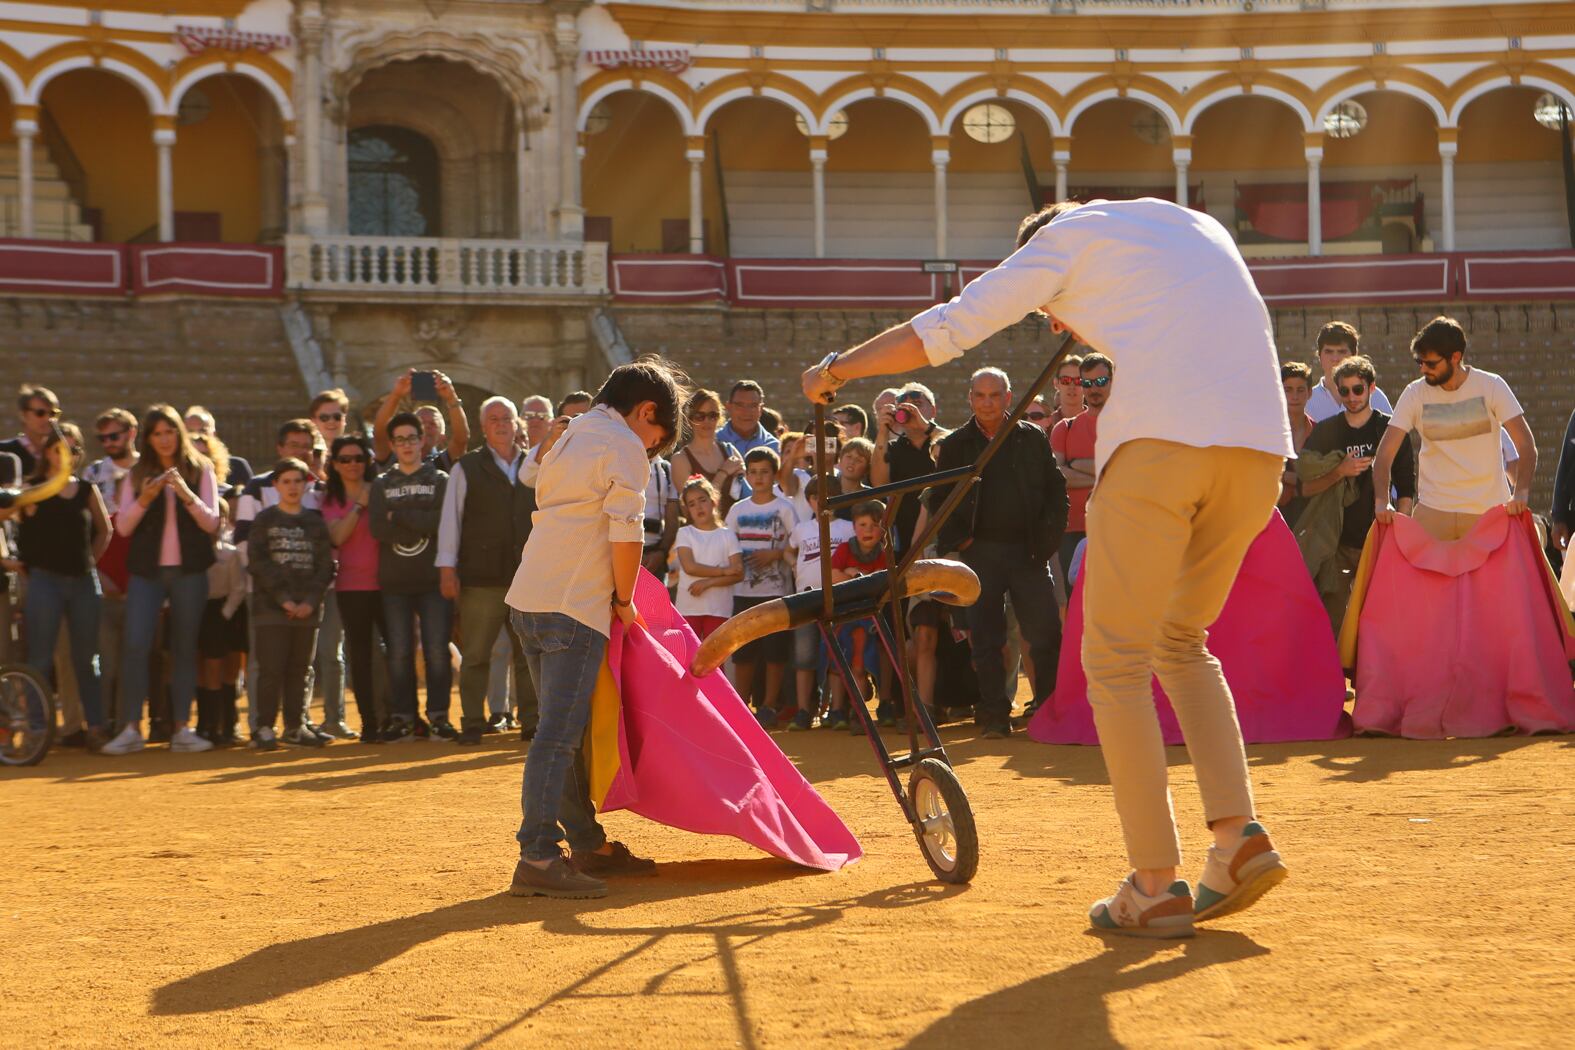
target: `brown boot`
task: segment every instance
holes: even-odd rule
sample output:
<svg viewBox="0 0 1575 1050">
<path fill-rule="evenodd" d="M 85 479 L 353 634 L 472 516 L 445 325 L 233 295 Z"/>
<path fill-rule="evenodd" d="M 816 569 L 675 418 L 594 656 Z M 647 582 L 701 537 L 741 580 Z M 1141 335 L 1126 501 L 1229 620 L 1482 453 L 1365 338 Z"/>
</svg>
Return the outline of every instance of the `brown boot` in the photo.
<svg viewBox="0 0 1575 1050">
<path fill-rule="evenodd" d="M 601 880 L 577 871 L 561 856 L 553 859 L 546 868 L 540 868 L 521 858 L 516 867 L 509 892 L 514 896 L 541 896 L 572 899 L 586 899 L 601 898 L 607 896 L 607 886 Z"/>
</svg>

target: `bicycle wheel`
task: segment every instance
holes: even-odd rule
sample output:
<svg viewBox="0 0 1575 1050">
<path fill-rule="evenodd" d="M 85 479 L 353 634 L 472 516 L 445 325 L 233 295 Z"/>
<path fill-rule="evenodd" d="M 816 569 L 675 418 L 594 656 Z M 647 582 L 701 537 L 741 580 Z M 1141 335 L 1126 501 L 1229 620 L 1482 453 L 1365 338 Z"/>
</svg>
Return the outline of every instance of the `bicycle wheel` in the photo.
<svg viewBox="0 0 1575 1050">
<path fill-rule="evenodd" d="M 946 883 L 968 883 L 976 873 L 979 857 L 978 838 L 971 807 L 962 787 L 951 768 L 939 758 L 926 757 L 915 766 L 909 782 L 909 799 L 918 817 L 915 833 L 926 860 L 937 878 Z"/>
<path fill-rule="evenodd" d="M 41 760 L 53 742 L 55 719 L 54 697 L 45 680 L 32 668 L 21 665 L 0 666 L 0 765 L 23 766 L 35 764 Z"/>
</svg>

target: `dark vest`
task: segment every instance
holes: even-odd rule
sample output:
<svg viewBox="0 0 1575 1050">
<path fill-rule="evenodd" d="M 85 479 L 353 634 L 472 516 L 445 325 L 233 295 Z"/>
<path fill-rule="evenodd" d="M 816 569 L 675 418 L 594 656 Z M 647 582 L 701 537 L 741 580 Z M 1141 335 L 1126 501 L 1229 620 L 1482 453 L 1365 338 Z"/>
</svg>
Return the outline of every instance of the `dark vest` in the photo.
<svg viewBox="0 0 1575 1050">
<path fill-rule="evenodd" d="M 536 505 L 534 489 L 504 475 L 497 465 L 489 448 L 485 446 L 467 454 L 460 460 L 466 481 L 466 495 L 461 511 L 461 525 L 457 569 L 461 586 L 507 587 L 511 584 L 522 557 L 523 548 L 530 531 Z"/>
<path fill-rule="evenodd" d="M 159 563 L 168 497 L 162 493 L 147 509 L 130 538 L 127 556 L 127 568 L 133 574 L 149 578 L 157 577 L 161 567 Z M 183 573 L 205 572 L 215 561 L 213 536 L 203 531 L 177 501 L 177 526 L 181 563 L 180 568 Z"/>
</svg>

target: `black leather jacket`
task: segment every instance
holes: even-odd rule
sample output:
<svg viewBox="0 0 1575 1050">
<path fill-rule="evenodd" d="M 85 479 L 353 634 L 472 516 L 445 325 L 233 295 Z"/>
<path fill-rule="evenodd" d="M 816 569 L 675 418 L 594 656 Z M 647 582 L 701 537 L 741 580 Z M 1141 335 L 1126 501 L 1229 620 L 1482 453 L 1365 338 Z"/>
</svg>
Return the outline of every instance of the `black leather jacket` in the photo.
<svg viewBox="0 0 1575 1050">
<path fill-rule="evenodd" d="M 1056 552 L 1066 528 L 1068 513 L 1067 487 L 1042 429 L 1021 420 L 986 469 L 1008 471 L 1018 484 L 1029 523 L 1029 554 L 1038 562 L 1048 562 Z M 939 442 L 938 469 L 944 470 L 973 464 L 989 442 L 973 419 Z M 943 554 L 957 551 L 974 535 L 978 512 L 978 485 L 973 488 L 939 530 L 938 550 Z M 949 490 L 949 486 L 929 490 L 927 497 L 932 514 L 937 509 Z"/>
</svg>

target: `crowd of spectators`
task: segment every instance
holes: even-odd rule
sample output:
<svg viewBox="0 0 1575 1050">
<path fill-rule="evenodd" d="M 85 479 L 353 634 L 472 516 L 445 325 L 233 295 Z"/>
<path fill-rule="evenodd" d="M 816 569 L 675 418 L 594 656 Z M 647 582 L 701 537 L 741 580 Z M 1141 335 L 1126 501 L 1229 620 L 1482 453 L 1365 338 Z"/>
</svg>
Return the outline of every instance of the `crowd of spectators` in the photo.
<svg viewBox="0 0 1575 1050">
<path fill-rule="evenodd" d="M 106 408 L 93 421 L 96 459 L 50 389 L 29 383 L 18 392 L 20 434 L 0 445 L 16 461 L 8 484 L 41 476 L 66 457 L 75 478 L 61 494 L 7 517 L 0 540 L 7 585 L 0 593 L 0 661 L 24 660 L 51 679 L 61 699 L 63 743 L 119 756 L 160 741 L 181 752 L 230 745 L 320 747 L 334 739 L 396 744 L 429 737 L 471 746 L 490 733 L 534 734 L 537 702 L 506 600 L 537 505 L 525 461 L 591 405 L 591 395 L 490 397 L 478 407 L 479 440 L 472 443 L 468 410 L 445 375 L 410 371 L 363 424 L 342 390 L 325 390 L 276 431 L 275 461 L 261 473 L 226 448 L 215 416 L 203 407 Z M 946 428 L 934 392 L 918 381 L 882 391 L 869 408 L 839 403 L 822 431 L 791 429 L 754 380 L 739 380 L 725 394 L 700 388 L 684 403 L 682 437 L 670 459 L 653 459 L 646 496 L 644 567 L 666 581 L 701 638 L 748 607 L 820 585 L 823 557 L 838 582 L 886 568 L 886 541 L 900 558 L 924 535 L 945 491 L 900 500 L 893 515 L 877 498 L 839 509 L 824 552 L 816 516 L 821 501 L 971 463 L 1005 424 L 1014 401 L 1011 377 L 989 366 L 971 376 L 966 409 Z M 1317 335 L 1315 368 L 1288 360 L 1281 372 L 1297 460 L 1286 465 L 1280 503 L 1337 631 L 1371 524 L 1409 513 L 1438 539 L 1457 539 L 1492 505 L 1526 508 L 1537 452 L 1515 396 L 1500 377 L 1466 365 L 1464 332 L 1444 317 L 1426 325 L 1411 345 L 1421 376 L 1391 405 L 1352 325 L 1334 321 Z M 1067 359 L 931 544 L 930 554 L 961 558 L 981 578 L 980 600 L 963 610 L 921 598 L 903 603 L 917 698 L 939 722 L 970 716 L 986 738 L 1008 737 L 1019 666 L 1037 704 L 1054 692 L 1063 618 L 1086 534 L 1100 411 L 1114 394 L 1116 362 L 1093 350 Z M 764 637 L 738 651 L 728 669 L 738 690 L 769 729 L 853 728 L 849 704 L 874 702 L 877 723 L 896 726 L 904 715 L 874 623 L 839 628 L 858 695 L 845 695 L 816 626 Z M 1575 525 L 1575 460 L 1567 441 L 1559 461 L 1549 554 L 1556 558 Z M 823 481 L 813 475 L 818 455 L 833 468 Z"/>
</svg>

